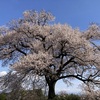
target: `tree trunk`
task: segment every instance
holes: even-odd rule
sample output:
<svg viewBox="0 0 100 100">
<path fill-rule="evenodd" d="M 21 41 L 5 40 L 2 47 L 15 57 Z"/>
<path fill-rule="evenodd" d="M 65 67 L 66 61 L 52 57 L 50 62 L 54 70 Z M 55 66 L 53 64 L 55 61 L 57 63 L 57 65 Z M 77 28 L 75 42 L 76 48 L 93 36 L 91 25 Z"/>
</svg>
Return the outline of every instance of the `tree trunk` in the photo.
<svg viewBox="0 0 100 100">
<path fill-rule="evenodd" d="M 48 100 L 52 100 L 55 96 L 55 83 L 57 82 L 52 81 L 48 84 L 49 88 L 48 95 Z"/>
</svg>

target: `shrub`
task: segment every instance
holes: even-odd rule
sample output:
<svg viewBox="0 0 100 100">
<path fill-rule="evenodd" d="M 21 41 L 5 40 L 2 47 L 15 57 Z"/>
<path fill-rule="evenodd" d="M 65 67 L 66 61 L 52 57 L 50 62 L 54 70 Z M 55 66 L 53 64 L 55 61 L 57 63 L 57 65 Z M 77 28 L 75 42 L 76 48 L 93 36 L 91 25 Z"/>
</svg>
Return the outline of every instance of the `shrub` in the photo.
<svg viewBox="0 0 100 100">
<path fill-rule="evenodd" d="M 73 94 L 65 94 L 67 95 L 63 94 L 65 95 L 58 95 L 52 100 L 81 100 L 80 96 Z"/>
<path fill-rule="evenodd" d="M 6 96 L 3 92 L 1 95 L 0 93 L 0 100 L 6 100 Z"/>
</svg>

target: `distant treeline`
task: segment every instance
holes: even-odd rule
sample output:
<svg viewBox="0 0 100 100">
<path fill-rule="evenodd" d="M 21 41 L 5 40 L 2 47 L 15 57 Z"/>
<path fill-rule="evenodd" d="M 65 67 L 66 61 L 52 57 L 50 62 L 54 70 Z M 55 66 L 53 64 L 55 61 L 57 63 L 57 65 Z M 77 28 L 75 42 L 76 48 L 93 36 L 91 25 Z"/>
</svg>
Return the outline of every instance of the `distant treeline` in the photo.
<svg viewBox="0 0 100 100">
<path fill-rule="evenodd" d="M 0 100 L 47 100 L 47 96 L 44 95 L 42 91 L 43 90 L 37 89 L 36 90 L 32 91 L 34 90 L 25 91 L 27 90 L 21 90 L 20 92 L 16 92 L 15 94 L 15 92 L 7 93 L 1 93 L 0 96 Z M 72 94 L 68 94 L 64 92 L 60 92 L 60 93 L 56 95 L 56 97 L 52 100 L 100 100 L 99 97 L 97 97 L 94 99 L 89 98 L 89 96 L 88 95 L 84 95 Z"/>
</svg>

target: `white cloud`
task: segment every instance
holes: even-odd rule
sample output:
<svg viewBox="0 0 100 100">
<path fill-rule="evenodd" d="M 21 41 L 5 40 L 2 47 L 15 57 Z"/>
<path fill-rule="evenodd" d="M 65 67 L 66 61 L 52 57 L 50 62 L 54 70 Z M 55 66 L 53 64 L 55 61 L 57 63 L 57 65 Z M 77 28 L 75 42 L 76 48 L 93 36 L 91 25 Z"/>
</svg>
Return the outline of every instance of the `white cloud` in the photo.
<svg viewBox="0 0 100 100">
<path fill-rule="evenodd" d="M 6 75 L 8 73 L 5 71 L 1 71 L 0 73 L 0 77 Z"/>
<path fill-rule="evenodd" d="M 81 84 L 81 82 L 77 80 L 74 80 L 72 81 L 73 85 L 68 87 L 62 80 L 61 80 L 57 82 L 56 86 L 55 90 L 56 88 L 56 93 L 59 93 L 61 91 L 66 91 L 66 93 L 75 93 L 73 94 L 81 93 L 81 88 L 80 90 L 79 84 Z"/>
</svg>

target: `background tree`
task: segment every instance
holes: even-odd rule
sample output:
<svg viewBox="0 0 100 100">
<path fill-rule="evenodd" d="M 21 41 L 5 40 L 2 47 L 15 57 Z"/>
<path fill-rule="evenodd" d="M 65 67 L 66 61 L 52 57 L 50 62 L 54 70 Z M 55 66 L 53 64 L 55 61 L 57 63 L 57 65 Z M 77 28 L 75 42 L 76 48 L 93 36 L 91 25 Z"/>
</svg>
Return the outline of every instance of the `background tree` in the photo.
<svg viewBox="0 0 100 100">
<path fill-rule="evenodd" d="M 18 86 L 25 84 L 25 80 L 26 81 L 30 83 L 30 79 L 32 79 L 31 83 L 39 84 L 40 83 L 39 79 L 42 82 L 46 82 L 48 86 L 49 89 L 48 94 L 48 99 L 53 99 L 55 96 L 55 85 L 58 80 L 63 79 L 65 83 L 69 83 L 71 79 L 75 79 L 75 78 L 86 83 L 91 82 L 95 84 L 100 84 L 100 50 L 99 46 L 95 44 L 94 40 L 100 39 L 100 29 L 98 25 L 94 24 L 90 26 L 88 30 L 82 32 L 78 29 L 74 29 L 70 26 L 68 25 L 54 24 L 49 22 L 55 19 L 54 18 L 51 13 L 46 12 L 42 11 L 39 13 L 35 11 L 26 11 L 22 14 L 24 14 L 24 18 L 18 20 L 14 20 L 8 24 L 8 25 L 5 29 L 1 27 L 0 40 L 0 60 L 2 60 L 4 65 L 5 64 L 9 64 L 10 72 L 4 78 L 3 76 L 4 84 L 5 88 L 13 86 L 12 84 L 16 83 L 21 84 Z M 16 88 L 16 86 L 13 87 Z M 13 77 L 15 76 L 16 78 Z"/>
</svg>

